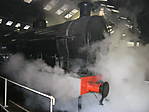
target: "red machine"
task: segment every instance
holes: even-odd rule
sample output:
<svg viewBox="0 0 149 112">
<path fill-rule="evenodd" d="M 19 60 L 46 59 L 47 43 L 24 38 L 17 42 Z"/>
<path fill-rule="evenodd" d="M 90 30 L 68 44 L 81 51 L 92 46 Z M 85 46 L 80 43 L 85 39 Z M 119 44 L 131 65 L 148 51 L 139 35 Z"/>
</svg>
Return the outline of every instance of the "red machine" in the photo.
<svg viewBox="0 0 149 112">
<path fill-rule="evenodd" d="M 101 91 L 100 87 L 103 85 L 103 81 L 101 80 L 101 76 L 89 76 L 85 77 L 81 77 L 81 88 L 80 95 L 87 94 L 85 93 L 93 92 L 100 93 Z"/>
<path fill-rule="evenodd" d="M 103 105 L 103 103 L 102 103 L 104 98 L 107 97 L 107 96 L 109 92 L 109 83 L 108 82 L 104 82 L 102 79 L 102 76 L 101 75 L 98 75 L 94 76 L 88 76 L 79 78 L 81 79 L 80 96 L 81 95 L 82 95 L 90 92 L 99 93 L 103 96 L 102 97 L 100 101 L 100 104 Z"/>
</svg>

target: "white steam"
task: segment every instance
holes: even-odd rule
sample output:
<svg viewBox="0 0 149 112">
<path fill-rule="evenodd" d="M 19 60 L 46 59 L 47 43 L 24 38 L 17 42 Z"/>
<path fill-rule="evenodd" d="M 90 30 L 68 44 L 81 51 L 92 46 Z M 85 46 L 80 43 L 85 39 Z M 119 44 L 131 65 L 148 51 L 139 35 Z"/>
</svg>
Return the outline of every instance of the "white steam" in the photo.
<svg viewBox="0 0 149 112">
<path fill-rule="evenodd" d="M 127 46 L 127 42 L 132 39 L 135 40 L 136 35 L 132 33 L 122 25 L 118 25 L 116 29 L 115 28 L 115 32 L 112 36 L 108 37 L 103 41 L 99 43 L 93 44 L 91 52 L 96 51 L 96 62 L 94 66 L 89 67 L 89 69 L 97 73 L 102 74 L 106 81 L 107 80 L 110 84 L 110 93 L 108 97 L 109 101 L 103 103 L 106 104 L 98 110 L 105 112 L 149 112 L 149 106 L 148 108 L 149 100 L 149 85 L 144 82 L 146 79 L 146 75 L 149 75 L 148 68 L 149 70 L 148 58 L 149 60 L 149 54 L 148 52 L 149 46 L 144 46 L 131 48 Z M 126 32 L 127 37 L 122 37 L 122 32 Z"/>
<path fill-rule="evenodd" d="M 75 99 L 79 96 L 80 92 L 80 80 L 81 79 L 77 78 L 77 75 L 73 73 L 68 73 L 70 74 L 65 73 L 64 70 L 58 67 L 56 67 L 52 68 L 43 62 L 42 60 L 30 61 L 25 60 L 25 59 L 22 55 L 18 54 L 11 56 L 10 60 L 9 61 L 6 65 L 6 69 L 8 74 L 10 74 L 9 77 L 14 80 L 22 84 L 27 85 L 27 86 L 48 94 L 53 95 L 55 98 L 56 96 L 56 104 L 55 108 L 63 110 L 68 109 L 68 110 L 72 108 L 73 106 L 74 99 Z M 43 101 L 40 97 L 39 100 L 42 104 L 43 106 L 48 107 L 49 103 L 45 106 L 44 99 Z M 29 103 L 26 105 L 32 104 L 30 100 L 34 100 L 32 99 L 27 98 L 25 102 Z M 67 106 L 69 105 L 72 104 L 72 106 L 68 108 Z M 39 97 L 35 98 L 38 99 L 38 98 Z M 72 101 L 73 99 L 73 103 Z"/>
</svg>

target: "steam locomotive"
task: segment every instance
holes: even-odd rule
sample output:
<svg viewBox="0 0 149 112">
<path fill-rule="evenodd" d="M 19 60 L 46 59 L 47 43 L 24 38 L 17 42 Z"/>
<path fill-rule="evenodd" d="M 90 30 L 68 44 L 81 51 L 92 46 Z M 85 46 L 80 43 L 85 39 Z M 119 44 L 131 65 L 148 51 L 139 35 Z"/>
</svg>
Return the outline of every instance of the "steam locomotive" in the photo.
<svg viewBox="0 0 149 112">
<path fill-rule="evenodd" d="M 80 18 L 79 18 L 75 20 L 66 22 L 62 24 L 59 24 L 54 26 L 46 27 L 46 23 L 45 20 L 41 19 L 36 20 L 33 25 L 33 29 L 31 31 L 25 32 L 21 32 L 15 33 L 5 38 L 5 41 L 8 41 L 6 45 L 9 52 L 13 54 L 18 53 L 22 53 L 24 54 L 26 58 L 33 59 L 42 58 L 47 63 L 52 66 L 54 66 L 58 63 L 59 66 L 63 68 L 67 71 L 71 71 L 72 69 L 73 63 L 77 60 L 81 60 L 82 63 L 79 70 L 83 72 L 83 74 L 87 74 L 88 71 L 83 71 L 86 67 L 88 63 L 90 63 L 91 58 L 88 53 L 87 49 L 81 50 L 85 47 L 91 46 L 94 43 L 103 39 L 104 39 L 103 33 L 106 31 L 106 23 L 103 17 L 101 16 L 90 16 L 92 5 L 90 2 L 82 2 L 79 4 L 80 12 Z M 81 93 L 81 95 L 85 94 L 89 92 L 95 92 L 100 93 L 102 94 L 101 105 L 104 97 L 105 98 L 108 94 L 109 90 L 109 85 L 107 82 L 103 82 L 101 77 L 100 79 L 96 76 L 88 76 L 84 75 L 85 77 L 80 79 L 82 80 L 81 81 L 82 85 L 86 85 L 86 90 L 84 90 L 83 86 L 81 91 L 85 91 L 87 91 L 85 93 Z M 90 89 L 87 89 L 89 85 Z M 82 73 L 79 74 L 82 75 Z"/>
</svg>

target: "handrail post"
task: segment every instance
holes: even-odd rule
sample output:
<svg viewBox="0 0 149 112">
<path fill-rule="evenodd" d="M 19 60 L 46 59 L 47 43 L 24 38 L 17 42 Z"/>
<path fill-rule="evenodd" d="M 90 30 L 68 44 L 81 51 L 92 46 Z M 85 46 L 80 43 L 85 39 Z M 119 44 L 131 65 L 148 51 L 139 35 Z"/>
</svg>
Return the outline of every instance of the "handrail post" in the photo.
<svg viewBox="0 0 149 112">
<path fill-rule="evenodd" d="M 5 77 L 5 88 L 4 101 L 4 107 L 8 107 L 7 104 L 7 79 Z"/>
<path fill-rule="evenodd" d="M 50 102 L 50 112 L 53 112 L 53 99 L 51 99 Z"/>
</svg>

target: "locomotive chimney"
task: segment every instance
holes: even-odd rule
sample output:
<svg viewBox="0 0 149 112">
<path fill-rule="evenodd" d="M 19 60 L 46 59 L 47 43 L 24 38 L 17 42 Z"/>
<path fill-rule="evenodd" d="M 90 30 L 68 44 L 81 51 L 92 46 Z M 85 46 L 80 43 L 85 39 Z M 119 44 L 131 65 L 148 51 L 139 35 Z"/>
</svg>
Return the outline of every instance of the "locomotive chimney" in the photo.
<svg viewBox="0 0 149 112">
<path fill-rule="evenodd" d="M 78 5 L 80 9 L 80 17 L 86 16 L 90 16 L 92 7 L 92 3 L 90 2 L 84 2 L 86 1 L 79 3 Z"/>
</svg>

